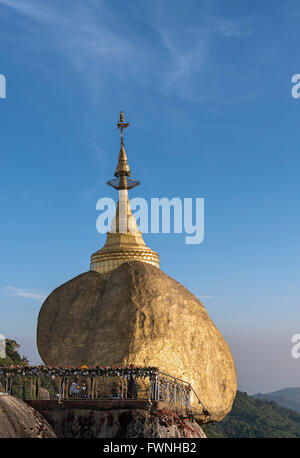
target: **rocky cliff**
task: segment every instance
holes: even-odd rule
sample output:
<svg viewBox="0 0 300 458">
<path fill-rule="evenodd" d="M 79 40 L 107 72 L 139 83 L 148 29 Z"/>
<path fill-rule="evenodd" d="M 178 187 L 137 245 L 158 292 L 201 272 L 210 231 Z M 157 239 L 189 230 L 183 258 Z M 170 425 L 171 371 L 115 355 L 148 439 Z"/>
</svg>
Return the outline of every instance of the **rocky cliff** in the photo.
<svg viewBox="0 0 300 458">
<path fill-rule="evenodd" d="M 56 437 L 55 434 L 45 418 L 36 411 L 21 400 L 6 394 L 0 394 L 0 438 L 52 438 Z"/>
</svg>

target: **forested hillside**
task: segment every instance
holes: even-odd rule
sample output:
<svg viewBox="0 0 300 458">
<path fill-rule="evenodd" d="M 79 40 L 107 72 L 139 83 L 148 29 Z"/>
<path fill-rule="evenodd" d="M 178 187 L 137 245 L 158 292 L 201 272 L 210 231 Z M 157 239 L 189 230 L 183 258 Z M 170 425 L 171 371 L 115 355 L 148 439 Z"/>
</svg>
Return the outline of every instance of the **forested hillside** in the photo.
<svg viewBox="0 0 300 458">
<path fill-rule="evenodd" d="M 300 438 L 300 414 L 294 411 L 278 405 L 273 401 L 268 401 L 256 399 L 238 390 L 232 411 L 221 422 L 202 426 L 208 438 Z"/>
</svg>

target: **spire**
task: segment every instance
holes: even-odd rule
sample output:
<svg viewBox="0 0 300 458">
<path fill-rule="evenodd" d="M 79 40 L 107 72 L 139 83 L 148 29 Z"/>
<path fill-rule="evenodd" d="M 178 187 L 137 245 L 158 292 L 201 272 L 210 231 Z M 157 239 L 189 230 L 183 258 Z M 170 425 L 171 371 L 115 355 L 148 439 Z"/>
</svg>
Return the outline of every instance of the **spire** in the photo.
<svg viewBox="0 0 300 458">
<path fill-rule="evenodd" d="M 124 145 L 124 141 L 123 130 L 127 128 L 130 124 L 128 123 L 124 123 L 124 114 L 122 110 L 120 113 L 120 118 L 118 124 L 117 122 L 117 126 L 120 130 L 121 136 L 121 144 L 118 162 L 118 164 L 116 168 L 115 175 L 116 177 L 127 176 L 127 177 L 131 176 L 130 168 L 127 162 L 127 158 Z"/>
<path fill-rule="evenodd" d="M 121 132 L 121 145 L 118 162 L 115 173 L 115 178 L 108 181 L 108 184 L 119 191 L 119 199 L 116 210 L 116 215 L 112 222 L 111 228 L 107 235 L 107 239 L 103 248 L 99 250 L 91 256 L 91 264 L 90 269 L 102 273 L 109 273 L 123 263 L 131 261 L 139 261 L 151 264 L 159 268 L 159 255 L 148 247 L 147 247 L 139 230 L 135 219 L 133 215 L 128 197 L 128 190 L 138 185 L 139 181 L 129 178 L 131 174 L 126 155 L 124 144 L 123 130 L 130 125 L 124 122 L 124 115 L 122 111 L 120 113 L 120 119 L 117 125 Z"/>
<path fill-rule="evenodd" d="M 127 157 L 124 145 L 124 139 L 123 130 L 127 128 L 130 124 L 124 122 L 124 114 L 122 110 L 120 113 L 120 118 L 116 126 L 120 129 L 121 135 L 121 144 L 118 162 L 116 169 L 115 174 L 116 179 L 109 180 L 107 183 L 108 184 L 116 189 L 120 190 L 131 189 L 140 183 L 136 180 L 126 178 L 131 176 L 130 168 L 127 161 Z"/>
</svg>

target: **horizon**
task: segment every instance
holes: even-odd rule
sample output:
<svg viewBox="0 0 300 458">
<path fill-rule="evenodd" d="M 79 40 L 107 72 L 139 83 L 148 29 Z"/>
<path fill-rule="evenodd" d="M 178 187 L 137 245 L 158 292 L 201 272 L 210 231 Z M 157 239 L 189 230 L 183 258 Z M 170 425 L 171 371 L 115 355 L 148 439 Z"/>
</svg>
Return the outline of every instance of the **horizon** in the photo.
<svg viewBox="0 0 300 458">
<path fill-rule="evenodd" d="M 35 342 L 37 317 L 43 300 L 58 286 L 89 269 L 89 256 L 105 244 L 105 236 L 96 230 L 98 200 L 104 197 L 117 198 L 117 192 L 105 184 L 114 174 L 119 152 L 120 136 L 116 125 L 121 109 L 130 125 L 125 134 L 125 147 L 133 178 L 142 181 L 138 189 L 130 191 L 129 197 L 158 198 L 205 198 L 204 240 L 201 244 L 186 245 L 184 234 L 143 234 L 146 244 L 160 255 L 161 269 L 188 289 L 203 303 L 210 317 L 230 346 L 237 368 L 239 390 L 254 394 L 272 392 L 296 385 L 299 378 L 300 360 L 292 357 L 292 337 L 300 333 L 299 322 L 300 289 L 299 284 L 300 253 L 299 236 L 299 133 L 300 100 L 293 97 L 293 75 L 300 74 L 297 41 L 299 30 L 300 5 L 294 0 L 272 2 L 272 18 L 267 1 L 244 4 L 232 1 L 199 2 L 192 0 L 186 5 L 176 0 L 142 5 L 134 0 L 123 9 L 122 2 L 69 1 L 42 4 L 36 0 L 0 0 L 1 73 L 6 79 L 6 98 L 0 98 L 2 168 L 0 184 L 1 232 L 0 334 L 21 344 L 20 350 L 34 365 L 40 361 Z"/>
</svg>

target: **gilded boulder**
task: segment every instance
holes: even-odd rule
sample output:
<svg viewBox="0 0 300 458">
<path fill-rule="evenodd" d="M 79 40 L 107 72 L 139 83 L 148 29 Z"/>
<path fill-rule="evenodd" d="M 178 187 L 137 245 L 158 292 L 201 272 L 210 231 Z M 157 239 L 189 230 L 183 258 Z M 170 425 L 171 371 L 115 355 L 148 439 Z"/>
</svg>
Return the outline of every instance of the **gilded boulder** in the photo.
<svg viewBox="0 0 300 458">
<path fill-rule="evenodd" d="M 236 392 L 236 374 L 234 362 L 229 347 L 219 331 L 214 325 L 202 303 L 183 286 L 156 267 L 142 262 L 126 262 L 109 274 L 103 274 L 93 271 L 83 273 L 54 290 L 45 301 L 41 309 L 38 320 L 37 339 L 40 355 L 46 364 L 64 366 L 95 365 L 115 365 L 156 366 L 161 370 L 190 383 L 211 415 L 202 421 L 219 421 L 230 411 Z M 196 396 L 193 396 L 193 408 L 199 408 Z"/>
</svg>

